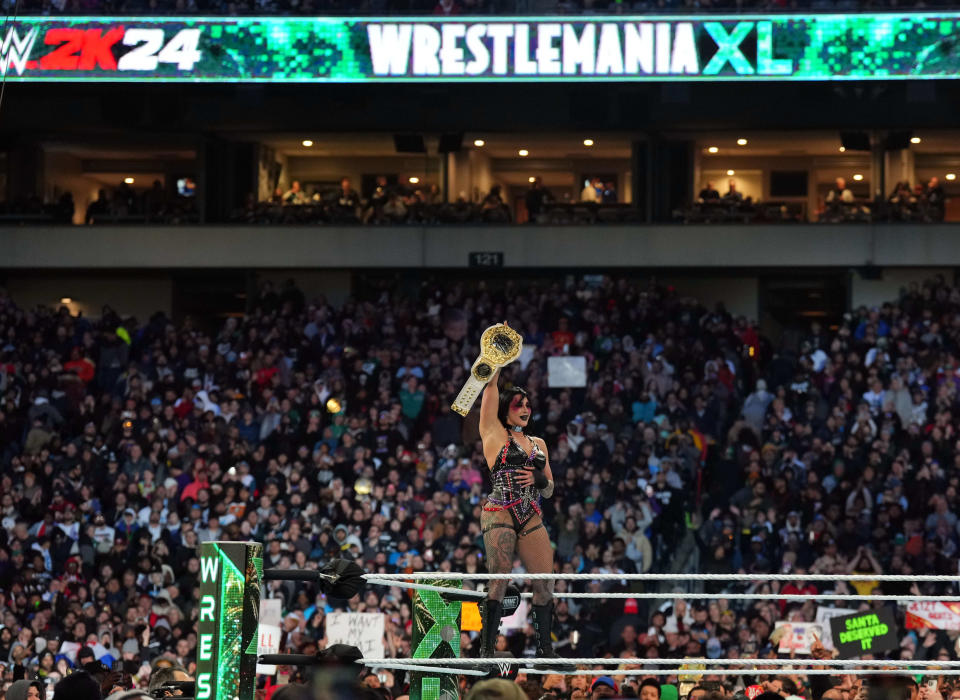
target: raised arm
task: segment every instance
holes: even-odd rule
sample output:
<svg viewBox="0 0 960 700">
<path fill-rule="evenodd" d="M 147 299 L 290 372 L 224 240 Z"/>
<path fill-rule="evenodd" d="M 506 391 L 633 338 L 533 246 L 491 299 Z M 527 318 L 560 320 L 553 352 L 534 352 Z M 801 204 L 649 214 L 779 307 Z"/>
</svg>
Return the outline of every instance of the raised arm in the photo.
<svg viewBox="0 0 960 700">
<path fill-rule="evenodd" d="M 499 403 L 499 390 L 498 385 L 500 370 L 498 369 L 486 385 L 482 395 L 479 428 L 482 440 L 486 442 L 490 437 L 496 436 L 498 441 L 503 430 L 497 415 Z"/>
<path fill-rule="evenodd" d="M 868 547 L 864 547 L 863 551 L 870 563 L 874 574 L 878 574 L 878 575 L 883 573 L 883 568 L 877 560 L 871 549 Z"/>
</svg>

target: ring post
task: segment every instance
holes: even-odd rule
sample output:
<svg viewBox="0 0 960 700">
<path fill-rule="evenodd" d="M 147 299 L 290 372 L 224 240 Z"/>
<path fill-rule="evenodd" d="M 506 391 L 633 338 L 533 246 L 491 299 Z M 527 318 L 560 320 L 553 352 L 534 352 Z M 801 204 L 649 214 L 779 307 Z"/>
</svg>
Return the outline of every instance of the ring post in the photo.
<svg viewBox="0 0 960 700">
<path fill-rule="evenodd" d="M 442 594 L 434 591 L 416 591 L 414 596 L 412 638 L 413 659 L 458 659 L 461 652 L 460 643 L 461 601 L 447 601 Z M 410 700 L 456 700 L 459 696 L 459 677 L 451 674 L 420 672 L 411 672 Z M 450 579 L 430 582 L 435 585 L 459 589 L 463 583 L 459 580 Z"/>
<path fill-rule="evenodd" d="M 198 630 L 196 700 L 253 700 L 255 691 L 259 608 L 260 604 L 262 567 L 262 544 L 255 542 L 202 542 L 200 549 L 201 578 Z"/>
</svg>

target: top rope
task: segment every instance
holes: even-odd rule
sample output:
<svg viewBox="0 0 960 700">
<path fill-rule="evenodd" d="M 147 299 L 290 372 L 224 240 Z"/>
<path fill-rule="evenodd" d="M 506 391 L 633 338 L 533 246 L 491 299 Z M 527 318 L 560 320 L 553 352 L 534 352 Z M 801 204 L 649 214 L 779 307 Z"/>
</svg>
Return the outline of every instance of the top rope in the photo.
<svg viewBox="0 0 960 700">
<path fill-rule="evenodd" d="M 414 572 L 407 574 L 366 574 L 368 578 L 402 581 L 414 579 L 427 580 L 431 579 L 452 580 L 556 580 L 609 581 L 621 580 L 640 581 L 741 581 L 746 582 L 801 581 L 899 582 L 922 583 L 927 582 L 960 583 L 960 576 L 928 575 L 866 575 L 860 574 L 836 575 L 814 574 L 657 574 L 645 573 L 641 574 L 587 573 L 570 574 L 558 573 L 527 573 L 523 572 L 492 574 L 486 573 L 425 572 Z M 719 592 L 717 597 L 724 597 Z"/>
<path fill-rule="evenodd" d="M 913 659 L 907 660 L 857 659 L 831 659 L 817 660 L 808 658 L 802 659 L 713 659 L 697 657 L 677 658 L 613 658 L 601 657 L 579 658 L 548 658 L 544 657 L 530 658 L 485 657 L 481 658 L 432 659 L 380 658 L 363 659 L 364 665 L 373 666 L 383 663 L 402 665 L 408 664 L 433 665 L 443 665 L 491 666 L 507 663 L 523 665 L 554 665 L 559 663 L 571 665 L 609 665 L 670 666 L 697 665 L 705 667 L 721 666 L 800 667 L 808 665 L 835 668 L 842 668 L 858 666 L 866 668 L 941 669 L 960 669 L 960 661 L 950 660 L 946 661 Z M 688 668 L 684 672 L 711 672 L 703 668 Z M 650 669 L 652 673 L 658 669 Z"/>
</svg>

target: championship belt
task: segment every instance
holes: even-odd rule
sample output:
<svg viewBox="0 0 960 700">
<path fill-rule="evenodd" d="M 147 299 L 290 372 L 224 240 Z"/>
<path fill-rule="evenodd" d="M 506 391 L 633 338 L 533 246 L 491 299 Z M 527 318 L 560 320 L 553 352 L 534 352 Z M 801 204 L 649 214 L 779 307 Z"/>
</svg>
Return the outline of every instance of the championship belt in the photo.
<svg viewBox="0 0 960 700">
<path fill-rule="evenodd" d="M 498 369 L 514 361 L 521 352 L 523 339 L 514 329 L 502 324 L 496 324 L 486 329 L 481 336 L 481 350 L 480 355 L 472 366 L 470 376 L 460 391 L 451 407 L 453 411 L 463 416 L 467 415 L 480 392 Z"/>
</svg>

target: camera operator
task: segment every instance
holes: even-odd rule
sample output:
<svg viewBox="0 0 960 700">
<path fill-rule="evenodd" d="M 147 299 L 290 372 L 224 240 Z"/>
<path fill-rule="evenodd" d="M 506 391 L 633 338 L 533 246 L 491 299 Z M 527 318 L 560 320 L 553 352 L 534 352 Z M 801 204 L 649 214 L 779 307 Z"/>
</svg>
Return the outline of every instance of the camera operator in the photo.
<svg viewBox="0 0 960 700">
<path fill-rule="evenodd" d="M 190 683 L 195 679 L 181 666 L 175 665 L 173 666 L 156 668 L 151 674 L 148 686 L 148 690 L 153 697 L 171 697 L 185 695 L 181 689 L 164 687 L 171 684 Z"/>
</svg>

